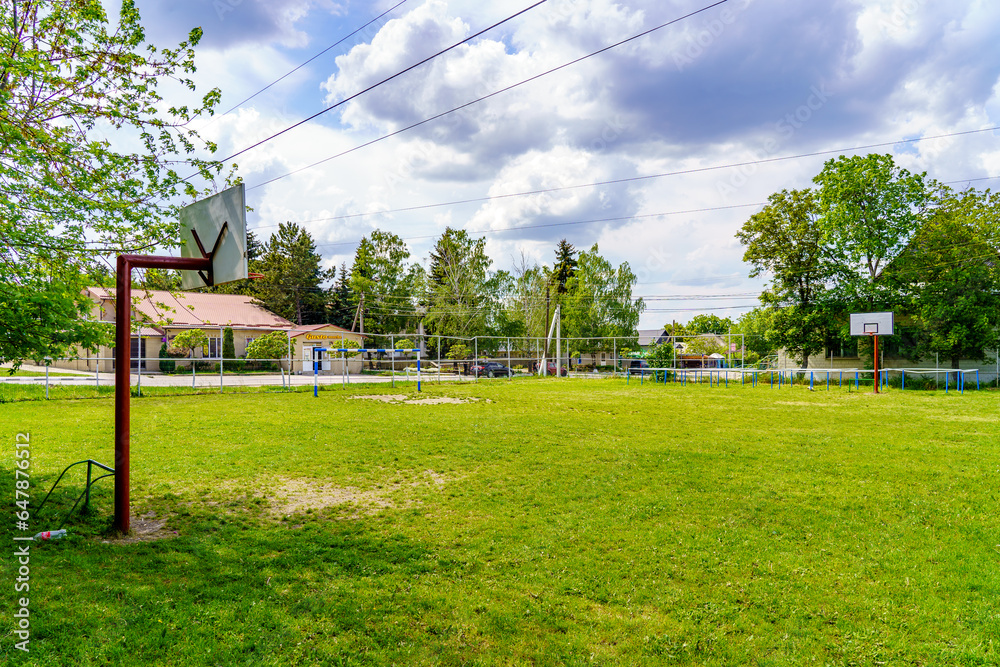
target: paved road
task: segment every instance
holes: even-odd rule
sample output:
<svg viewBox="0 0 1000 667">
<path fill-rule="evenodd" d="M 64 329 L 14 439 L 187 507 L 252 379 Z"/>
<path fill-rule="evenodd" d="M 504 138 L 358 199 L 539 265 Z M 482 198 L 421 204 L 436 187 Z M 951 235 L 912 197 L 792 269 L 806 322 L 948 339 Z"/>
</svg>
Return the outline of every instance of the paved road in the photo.
<svg viewBox="0 0 1000 667">
<path fill-rule="evenodd" d="M 218 387 L 220 380 L 219 374 L 206 373 L 169 375 L 142 373 L 141 386 L 154 387 L 180 386 L 189 387 Z M 76 371 L 50 368 L 49 385 L 67 385 L 114 386 L 114 374 Z M 248 386 L 281 386 L 290 380 L 288 375 L 274 374 L 250 374 L 246 375 L 226 374 L 223 378 L 223 385 L 227 387 Z M 46 384 L 45 376 L 26 377 L 18 376 L 7 376 L 0 368 L 0 382 L 18 384 Z M 374 383 L 390 383 L 394 380 L 391 376 L 358 375 L 349 375 L 346 381 L 351 384 Z M 294 375 L 290 377 L 291 386 L 311 386 L 315 382 L 312 375 Z M 318 375 L 318 383 L 322 385 L 342 384 L 345 380 L 339 375 Z M 449 374 L 441 374 L 441 381 L 472 381 L 473 378 Z M 24 364 L 21 370 L 44 373 L 46 368 Z M 438 381 L 438 373 L 424 373 L 420 376 L 423 381 Z M 133 372 L 130 377 L 132 387 L 140 382 L 139 376 Z M 395 380 L 404 382 L 407 378 L 405 373 L 396 373 Z M 416 373 L 410 373 L 409 380 L 416 381 Z"/>
</svg>

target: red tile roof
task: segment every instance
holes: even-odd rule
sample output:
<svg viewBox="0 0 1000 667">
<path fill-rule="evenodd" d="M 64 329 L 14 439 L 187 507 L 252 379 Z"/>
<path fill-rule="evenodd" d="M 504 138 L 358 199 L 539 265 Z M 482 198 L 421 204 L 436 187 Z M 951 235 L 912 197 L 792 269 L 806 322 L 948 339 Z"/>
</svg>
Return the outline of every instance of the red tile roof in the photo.
<svg viewBox="0 0 1000 667">
<path fill-rule="evenodd" d="M 288 329 L 293 326 L 291 322 L 254 303 L 252 298 L 247 296 L 190 292 L 179 293 L 175 296 L 166 291 L 151 290 L 147 293 L 140 289 L 133 289 L 133 295 L 143 297 L 135 308 L 136 312 L 145 316 L 155 323 L 171 320 L 167 327 L 231 326 L 239 328 Z M 89 296 L 102 300 L 114 300 L 116 289 L 92 287 L 88 289 Z"/>
</svg>

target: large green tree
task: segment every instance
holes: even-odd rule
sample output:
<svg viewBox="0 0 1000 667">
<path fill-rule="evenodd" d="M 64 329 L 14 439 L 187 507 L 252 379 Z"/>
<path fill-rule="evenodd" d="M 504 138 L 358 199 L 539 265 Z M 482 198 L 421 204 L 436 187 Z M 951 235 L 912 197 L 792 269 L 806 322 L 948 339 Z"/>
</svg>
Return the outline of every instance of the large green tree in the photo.
<svg viewBox="0 0 1000 667">
<path fill-rule="evenodd" d="M 264 277 L 260 279 L 256 297 L 269 310 L 300 325 L 325 323 L 326 317 L 325 307 L 326 293 L 323 284 L 332 279 L 332 272 L 322 268 L 322 259 L 309 232 L 294 222 L 280 223 L 277 232 L 268 240 L 260 265 Z"/>
<path fill-rule="evenodd" d="M 593 340 L 574 341 L 578 351 L 594 355 L 594 362 L 598 352 L 612 349 L 610 338 L 626 338 L 617 342 L 618 347 L 637 347 L 637 328 L 640 316 L 646 307 L 642 298 L 633 298 L 632 291 L 637 279 L 626 262 L 616 268 L 605 258 L 600 255 L 599 248 L 596 243 L 589 251 L 579 253 L 577 269 L 567 285 L 567 294 L 563 303 L 563 334 L 576 338 L 597 339 Z"/>
<path fill-rule="evenodd" d="M 813 179 L 819 188 L 816 198 L 822 239 L 829 261 L 826 265 L 831 271 L 834 279 L 832 287 L 839 301 L 852 310 L 879 310 L 892 304 L 897 298 L 883 278 L 884 271 L 896 256 L 905 248 L 936 202 L 941 190 L 940 186 L 924 174 L 914 174 L 896 165 L 891 155 L 870 154 L 866 156 L 841 157 L 826 162 L 822 171 Z"/>
<path fill-rule="evenodd" d="M 345 262 L 341 264 L 339 274 L 336 278 L 333 286 L 329 292 L 327 305 L 328 317 L 328 322 L 346 329 L 350 329 L 354 323 L 356 312 L 356 300 L 350 288 L 350 273 Z"/>
<path fill-rule="evenodd" d="M 769 341 L 784 349 L 799 358 L 803 367 L 807 367 L 809 356 L 824 350 L 831 319 L 831 306 L 823 299 L 833 268 L 828 261 L 825 241 L 827 234 L 820 223 L 818 203 L 814 193 L 809 189 L 778 192 L 772 195 L 764 209 L 750 218 L 737 233 L 737 237 L 746 247 L 743 259 L 752 266 L 750 277 L 770 275 L 769 283 L 761 296 L 762 304 L 771 311 Z"/>
<path fill-rule="evenodd" d="M 506 303 L 509 319 L 521 322 L 526 336 L 540 338 L 547 334 L 549 321 L 546 314 L 552 308 L 548 300 L 547 289 L 549 285 L 546 268 L 535 264 L 529 264 L 523 253 L 519 262 L 515 265 L 510 290 L 506 299 Z M 524 345 L 529 345 L 525 340 Z"/>
<path fill-rule="evenodd" d="M 685 328 L 695 334 L 711 333 L 720 334 L 728 333 L 735 323 L 729 318 L 722 318 L 713 314 L 700 314 L 691 318 Z"/>
<path fill-rule="evenodd" d="M 422 268 L 418 265 L 407 265 L 410 253 L 403 239 L 393 233 L 376 230 L 361 240 L 356 252 L 348 284 L 354 298 L 359 299 L 364 295 L 364 329 L 365 333 L 392 334 L 406 332 L 416 319 L 416 299 L 419 286 L 422 281 Z"/>
<path fill-rule="evenodd" d="M 215 146 L 199 140 L 189 121 L 213 109 L 220 97 L 215 88 L 193 106 L 169 106 L 158 93 L 158 84 L 168 78 L 193 91 L 194 49 L 202 34 L 198 28 L 175 49 L 148 48 L 134 3 L 123 1 L 118 19 L 111 24 L 100 0 L 40 0 L 0 3 L 0 307 L 0 362 L 62 355 L 74 344 L 89 348 L 110 342 L 108 328 L 89 317 L 92 303 L 82 295 L 94 257 L 171 245 L 177 237 L 176 206 L 201 194 L 184 178 L 194 173 L 211 180 L 222 166 L 196 157 L 202 147 L 214 152 Z"/>
<path fill-rule="evenodd" d="M 579 262 L 577 258 L 577 252 L 573 245 L 566 239 L 563 239 L 558 242 L 556 250 L 556 260 L 552 270 L 552 278 L 557 294 L 564 294 L 568 292 L 570 282 L 576 272 Z"/>
<path fill-rule="evenodd" d="M 472 239 L 465 230 L 458 230 L 448 227 L 437 241 L 430 255 L 430 267 L 427 280 L 425 302 L 427 306 L 426 324 L 433 335 L 465 337 L 496 335 L 519 335 L 503 307 L 503 297 L 510 290 L 511 276 L 507 272 L 490 272 L 492 262 L 485 252 L 485 239 Z"/>
<path fill-rule="evenodd" d="M 938 354 L 957 368 L 962 358 L 983 360 L 994 352 L 1000 342 L 1000 216 L 1000 195 L 969 190 L 960 194 L 947 196 L 940 206 L 916 232 L 907 247 L 886 271 L 888 278 L 902 294 L 903 312 L 913 320 L 915 334 L 908 355 L 916 359 Z"/>
</svg>

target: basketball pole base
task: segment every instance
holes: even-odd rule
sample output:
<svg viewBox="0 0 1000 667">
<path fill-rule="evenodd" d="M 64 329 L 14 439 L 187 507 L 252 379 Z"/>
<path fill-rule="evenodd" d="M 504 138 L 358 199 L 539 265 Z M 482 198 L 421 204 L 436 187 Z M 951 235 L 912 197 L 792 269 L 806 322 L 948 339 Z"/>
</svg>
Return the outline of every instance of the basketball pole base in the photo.
<svg viewBox="0 0 1000 667">
<path fill-rule="evenodd" d="M 874 344 L 874 393 L 879 394 L 879 366 L 878 343 L 878 334 L 873 334 L 872 336 Z"/>
</svg>

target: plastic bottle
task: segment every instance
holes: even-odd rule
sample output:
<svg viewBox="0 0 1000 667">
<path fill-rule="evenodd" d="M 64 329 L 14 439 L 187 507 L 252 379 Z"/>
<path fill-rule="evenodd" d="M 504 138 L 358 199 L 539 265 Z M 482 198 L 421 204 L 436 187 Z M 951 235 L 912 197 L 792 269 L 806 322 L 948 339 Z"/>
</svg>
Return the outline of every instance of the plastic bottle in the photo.
<svg viewBox="0 0 1000 667">
<path fill-rule="evenodd" d="M 36 534 L 33 539 L 36 541 L 45 541 L 49 540 L 60 539 L 66 535 L 66 528 L 54 531 L 47 531 Z"/>
</svg>

